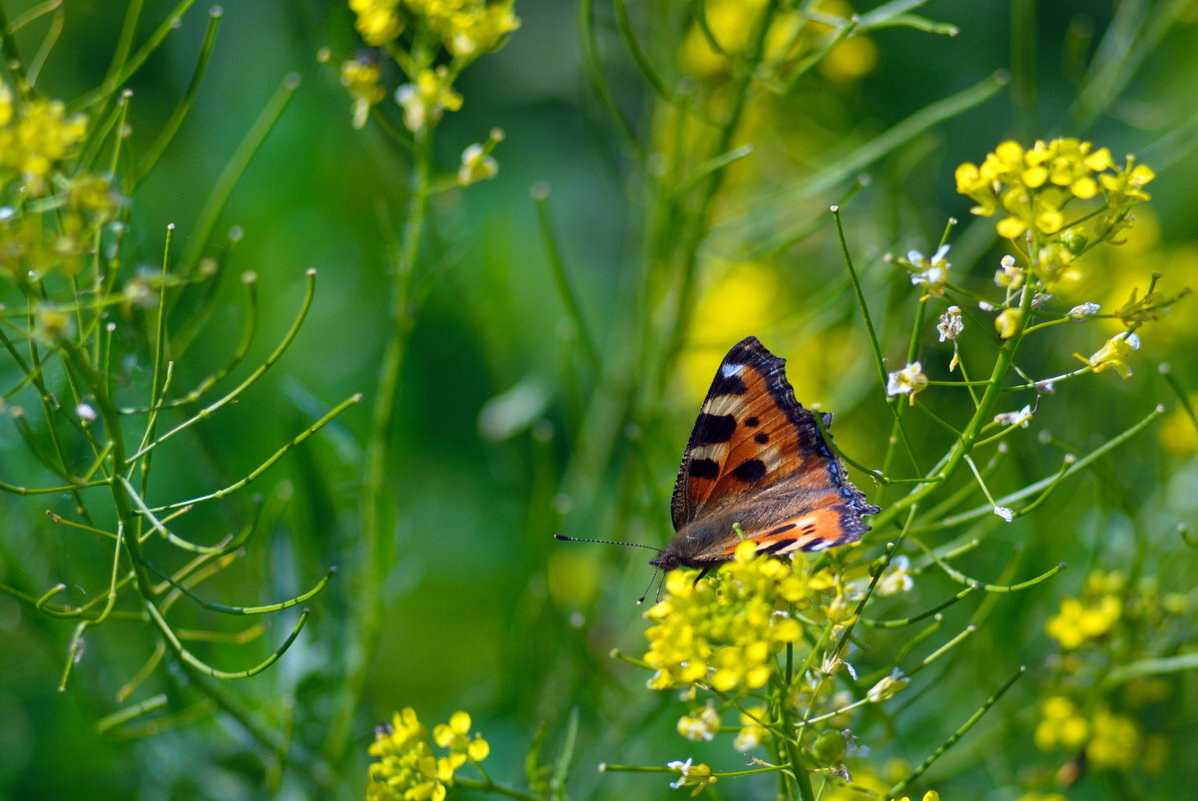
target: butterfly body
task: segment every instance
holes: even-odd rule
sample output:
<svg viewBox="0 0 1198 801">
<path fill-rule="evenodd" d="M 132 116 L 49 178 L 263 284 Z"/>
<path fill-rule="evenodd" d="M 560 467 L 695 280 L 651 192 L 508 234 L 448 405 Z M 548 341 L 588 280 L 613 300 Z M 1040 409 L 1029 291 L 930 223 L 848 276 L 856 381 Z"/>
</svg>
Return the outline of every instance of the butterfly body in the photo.
<svg viewBox="0 0 1198 801">
<path fill-rule="evenodd" d="M 861 518 L 879 512 L 847 478 L 843 463 L 834 455 L 812 412 L 799 405 L 784 374 L 785 361 L 769 352 L 755 337 L 749 337 L 734 346 L 723 360 L 705 400 L 684 454 L 672 498 L 672 518 L 677 535 L 651 564 L 667 570 L 681 566 L 708 569 L 730 559 L 743 538 L 755 542 L 759 553 L 784 554 L 798 550 L 815 551 L 854 542 L 869 528 Z M 821 415 L 825 430 L 831 425 L 832 414 Z"/>
</svg>

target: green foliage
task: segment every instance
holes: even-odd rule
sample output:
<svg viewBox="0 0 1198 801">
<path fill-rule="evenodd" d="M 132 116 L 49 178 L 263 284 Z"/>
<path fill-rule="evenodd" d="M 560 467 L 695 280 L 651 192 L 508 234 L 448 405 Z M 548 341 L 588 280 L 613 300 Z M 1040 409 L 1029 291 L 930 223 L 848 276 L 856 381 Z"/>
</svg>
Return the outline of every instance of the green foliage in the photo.
<svg viewBox="0 0 1198 801">
<path fill-rule="evenodd" d="M 608 798 L 687 792 L 718 798 L 1059 798 L 1174 797 L 1196 784 L 1194 588 L 1198 434 L 1188 285 L 1198 279 L 1193 202 L 1192 28 L 1181 2 L 1064 5 L 891 2 L 855 9 L 840 0 L 537 1 L 353 0 L 345 4 L 242 3 L 206 14 L 191 2 L 59 3 L 0 3 L 5 69 L 0 104 L 0 623 L 11 638 L 0 696 L 9 731 L 0 761 L 0 797 L 60 797 L 87 782 L 95 797 Z M 835 447 L 879 512 L 861 544 L 779 561 L 742 552 L 715 575 L 673 572 L 648 610 L 633 604 L 649 573 L 632 550 L 553 542 L 553 534 L 664 545 L 670 484 L 691 421 L 721 355 L 749 333 L 783 356 L 800 402 L 837 413 Z"/>
</svg>

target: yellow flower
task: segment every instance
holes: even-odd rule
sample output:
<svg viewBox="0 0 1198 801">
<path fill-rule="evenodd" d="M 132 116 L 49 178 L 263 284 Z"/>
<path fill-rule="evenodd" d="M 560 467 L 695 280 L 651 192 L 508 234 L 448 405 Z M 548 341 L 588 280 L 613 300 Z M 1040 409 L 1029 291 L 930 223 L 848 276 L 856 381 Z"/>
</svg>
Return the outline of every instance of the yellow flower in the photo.
<svg viewBox="0 0 1198 801">
<path fill-rule="evenodd" d="M 1107 148 L 1094 149 L 1092 143 L 1073 138 L 1059 138 L 1049 142 L 1037 141 L 1027 151 L 1015 141 L 1004 141 L 978 165 L 968 162 L 961 164 L 956 171 L 957 191 L 970 197 L 977 203 L 971 211 L 978 216 L 992 216 L 1001 209 L 1007 215 L 997 223 L 997 231 L 1003 237 L 1014 239 L 1031 232 L 1052 237 L 1060 232 L 1065 220 L 1063 207 L 1073 199 L 1090 200 L 1103 193 L 1107 211 L 1095 222 L 1097 234 L 1108 239 L 1129 224 L 1128 211 L 1132 205 L 1149 198 L 1142 188 L 1155 174 L 1144 165 L 1135 165 L 1131 156 L 1122 168 L 1115 164 Z M 1076 231 L 1069 236 L 1076 241 L 1078 237 Z"/>
<path fill-rule="evenodd" d="M 349 6 L 356 14 L 355 26 L 366 44 L 374 46 L 382 46 L 394 41 L 404 29 L 397 10 L 398 0 L 349 0 Z"/>
<path fill-rule="evenodd" d="M 12 120 L 14 111 L 13 102 L 13 95 L 12 91 L 8 85 L 0 80 L 0 127 L 7 126 Z"/>
<path fill-rule="evenodd" d="M 924 795 L 920 801 L 939 801 L 940 797 L 937 791 L 927 791 Z M 910 801 L 909 797 L 905 796 L 899 801 Z"/>
<path fill-rule="evenodd" d="M 695 582 L 693 573 L 680 570 L 671 572 L 666 580 L 666 597 L 644 614 L 654 624 L 645 632 L 650 647 L 643 660 L 656 671 L 647 684 L 652 689 L 680 688 L 701 680 L 723 692 L 758 689 L 767 683 L 775 668 L 774 654 L 785 643 L 797 642 L 803 633 L 799 622 L 792 614 L 794 607 L 805 604 L 813 590 L 806 574 L 806 560 L 799 554 L 791 565 L 756 553 L 756 543 L 742 542 L 733 559 L 721 567 L 713 581 Z"/>
<path fill-rule="evenodd" d="M 456 11 L 445 16 L 444 23 L 439 26 L 446 48 L 453 54 L 459 56 L 473 56 L 483 52 L 498 49 L 503 43 L 507 34 L 518 29 L 522 21 L 513 12 L 513 0 L 489 3 L 476 1 L 463 3 Z"/>
<path fill-rule="evenodd" d="M 1122 612 L 1120 600 L 1112 595 L 1105 595 L 1092 604 L 1083 604 L 1081 600 L 1074 598 L 1066 598 L 1062 600 L 1058 614 L 1046 623 L 1046 632 L 1060 643 L 1061 647 L 1067 650 L 1077 648 L 1088 640 L 1095 639 L 1106 634 L 1119 619 Z"/>
<path fill-rule="evenodd" d="M 364 57 L 344 62 L 341 67 L 340 81 L 347 90 L 353 100 L 353 127 L 357 130 L 365 126 L 371 106 L 380 102 L 385 96 L 386 92 L 380 83 L 381 71 L 377 63 L 367 58 Z"/>
<path fill-rule="evenodd" d="M 0 95 L 0 119 L 4 119 L 4 126 L 0 133 L 0 167 L 9 167 L 22 174 L 31 195 L 43 195 L 48 187 L 48 177 L 57 165 L 73 155 L 74 148 L 84 139 L 87 129 L 87 117 L 81 114 L 67 116 L 66 107 L 61 101 L 36 98 L 15 109 L 11 90 L 0 81 L 3 91 Z M 15 115 L 17 124 L 11 125 Z"/>
<path fill-rule="evenodd" d="M 676 760 L 668 763 L 666 767 L 679 772 L 679 778 L 669 785 L 673 788 L 678 789 L 685 786 L 694 786 L 695 788 L 692 792 L 692 797 L 697 795 L 708 785 L 717 782 L 717 777 L 713 776 L 710 767 L 705 764 L 693 765 L 689 757 L 685 762 Z"/>
<path fill-rule="evenodd" d="M 1108 339 L 1101 348 L 1088 358 L 1074 352 L 1074 356 L 1092 367 L 1095 373 L 1099 373 L 1105 370 L 1113 368 L 1124 378 L 1130 377 L 1133 372 L 1125 360 L 1133 351 L 1138 350 L 1141 344 L 1139 338 L 1135 333 L 1123 331 Z"/>
<path fill-rule="evenodd" d="M 397 101 L 403 109 L 405 126 L 414 132 L 421 131 L 439 122 L 445 110 L 455 111 L 461 108 L 463 101 L 462 96 L 452 88 L 447 68 L 443 65 L 433 70 L 429 69 L 423 70 L 417 77 L 415 82 L 400 86 L 396 93 Z"/>
<path fill-rule="evenodd" d="M 910 683 L 910 679 L 901 672 L 898 668 L 894 668 L 890 674 L 879 681 L 867 691 L 867 698 L 870 703 L 879 703 L 889 699 L 902 690 Z"/>
<path fill-rule="evenodd" d="M 369 767 L 366 801 L 441 801 L 447 796 L 447 788 L 453 785 L 455 772 L 469 759 L 478 762 L 487 756 L 490 748 L 480 735 L 469 739 L 470 717 L 466 712 L 455 712 L 448 725 L 437 725 L 434 736 L 439 746 L 449 749 L 448 755 L 439 757 L 433 754 L 426 728 L 420 722 L 414 710 L 409 707 L 394 715 L 390 724 L 379 727 L 374 741 L 369 747 L 369 754 L 376 759 Z"/>
<path fill-rule="evenodd" d="M 464 754 L 471 760 L 476 762 L 484 760 L 489 754 L 489 744 L 477 733 L 472 740 L 469 736 L 471 721 L 469 714 L 463 711 L 457 711 L 452 715 L 448 724 L 442 724 L 435 727 L 433 737 L 438 746 L 449 749 L 455 753 Z"/>
<path fill-rule="evenodd" d="M 1107 710 L 1098 710 L 1091 720 L 1092 734 L 1085 751 L 1088 762 L 1098 768 L 1123 769 L 1131 768 L 1138 763 L 1141 738 L 1139 727 L 1134 720 L 1127 716 L 1114 714 Z"/>
<path fill-rule="evenodd" d="M 764 720 L 766 715 L 766 709 L 762 707 L 752 707 L 740 714 L 740 722 L 742 727 L 733 741 L 733 748 L 743 753 L 751 750 L 761 745 L 768 735 L 768 731 L 759 721 Z"/>
<path fill-rule="evenodd" d="M 1023 309 L 1015 307 L 1009 307 L 1004 309 L 995 319 L 995 327 L 998 334 L 1001 339 L 1008 339 L 1012 337 L 1019 331 L 1021 322 L 1023 318 Z"/>
<path fill-rule="evenodd" d="M 678 733 L 687 739 L 693 741 L 712 741 L 721 730 L 721 720 L 719 714 L 710 702 L 695 714 L 681 716 L 676 726 Z"/>
<path fill-rule="evenodd" d="M 1051 751 L 1059 748 L 1069 750 L 1079 748 L 1089 736 L 1089 724 L 1072 701 L 1062 696 L 1051 696 L 1041 703 L 1041 719 L 1035 730 L 1034 737 L 1037 747 L 1043 751 Z"/>
</svg>

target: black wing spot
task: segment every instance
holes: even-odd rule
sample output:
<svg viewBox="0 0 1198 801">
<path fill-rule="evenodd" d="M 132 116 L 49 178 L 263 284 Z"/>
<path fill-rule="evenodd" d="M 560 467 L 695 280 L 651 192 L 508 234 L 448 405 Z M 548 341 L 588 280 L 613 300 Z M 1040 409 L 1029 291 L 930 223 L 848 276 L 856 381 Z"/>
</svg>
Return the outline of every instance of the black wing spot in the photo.
<svg viewBox="0 0 1198 801">
<path fill-rule="evenodd" d="M 748 427 L 755 427 L 759 425 L 759 419 L 755 416 L 750 416 L 744 421 L 744 425 Z"/>
<path fill-rule="evenodd" d="M 770 438 L 768 433 L 760 432 L 753 437 L 755 441 L 760 444 L 765 444 L 769 442 Z"/>
<path fill-rule="evenodd" d="M 716 479 L 719 474 L 719 464 L 713 460 L 709 459 L 696 459 L 688 462 L 688 472 L 689 476 L 697 478 L 712 480 Z"/>
<path fill-rule="evenodd" d="M 717 375 L 709 392 L 710 396 L 735 395 L 744 395 L 747 391 L 747 387 L 739 375 L 723 375 L 722 370 Z"/>
<path fill-rule="evenodd" d="M 758 459 L 748 459 L 738 465 L 731 473 L 734 477 L 743 482 L 748 483 L 752 483 L 758 481 L 765 476 L 767 471 L 765 463 Z"/>
<path fill-rule="evenodd" d="M 758 549 L 758 552 L 763 553 L 772 554 L 794 544 L 796 540 L 794 539 L 783 539 L 776 541 L 763 548 Z"/>
<path fill-rule="evenodd" d="M 736 420 L 733 415 L 713 415 L 705 413 L 701 413 L 696 424 L 695 431 L 697 439 L 692 445 L 699 446 L 729 442 L 737 426 Z"/>
<path fill-rule="evenodd" d="M 783 533 L 796 527 L 796 524 L 792 523 L 788 523 L 775 528 L 769 531 L 767 536 L 771 536 Z"/>
</svg>

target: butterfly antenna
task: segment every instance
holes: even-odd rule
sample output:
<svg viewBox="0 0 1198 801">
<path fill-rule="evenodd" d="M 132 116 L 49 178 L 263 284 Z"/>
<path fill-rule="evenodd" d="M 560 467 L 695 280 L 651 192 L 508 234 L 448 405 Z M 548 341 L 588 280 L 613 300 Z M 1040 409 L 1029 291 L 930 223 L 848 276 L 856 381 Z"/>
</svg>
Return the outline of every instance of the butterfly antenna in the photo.
<svg viewBox="0 0 1198 801">
<path fill-rule="evenodd" d="M 656 568 L 649 581 L 642 596 L 637 600 L 637 604 L 639 605 L 643 604 L 645 600 L 657 579 L 658 576 L 661 572 L 660 567 Z M 660 588 L 659 586 L 657 599 L 660 600 Z"/>
<path fill-rule="evenodd" d="M 638 543 L 597 539 L 577 538 L 555 533 L 554 538 L 561 541 L 583 542 L 615 545 L 648 549 L 661 554 L 662 549 Z"/>
</svg>

